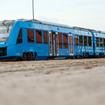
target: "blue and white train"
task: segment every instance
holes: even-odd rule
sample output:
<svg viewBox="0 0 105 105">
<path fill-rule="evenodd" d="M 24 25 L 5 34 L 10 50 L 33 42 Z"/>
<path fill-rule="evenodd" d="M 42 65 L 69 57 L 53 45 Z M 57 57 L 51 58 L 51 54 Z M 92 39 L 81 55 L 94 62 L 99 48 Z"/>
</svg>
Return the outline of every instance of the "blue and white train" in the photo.
<svg viewBox="0 0 105 105">
<path fill-rule="evenodd" d="M 12 59 L 33 60 L 44 60 L 49 58 L 62 57 L 75 57 L 73 58 L 82 57 L 93 57 L 97 56 L 100 57 L 104 57 L 105 55 L 105 34 L 104 32 L 88 29 L 76 27 L 72 27 L 65 25 L 50 23 L 42 21 L 34 20 L 3 20 L 5 21 L 0 21 L 0 59 L 8 59 L 6 58 Z"/>
</svg>

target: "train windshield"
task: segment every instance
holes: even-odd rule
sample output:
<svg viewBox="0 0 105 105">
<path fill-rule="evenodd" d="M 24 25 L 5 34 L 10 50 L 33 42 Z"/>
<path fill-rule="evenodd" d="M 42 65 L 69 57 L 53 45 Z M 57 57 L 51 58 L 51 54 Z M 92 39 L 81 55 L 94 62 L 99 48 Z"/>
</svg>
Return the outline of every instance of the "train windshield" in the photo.
<svg viewBox="0 0 105 105">
<path fill-rule="evenodd" d="M 4 22 L 0 22 L 0 41 L 8 41 L 11 30 L 13 26 L 13 22 L 7 21 L 2 21 Z"/>
</svg>

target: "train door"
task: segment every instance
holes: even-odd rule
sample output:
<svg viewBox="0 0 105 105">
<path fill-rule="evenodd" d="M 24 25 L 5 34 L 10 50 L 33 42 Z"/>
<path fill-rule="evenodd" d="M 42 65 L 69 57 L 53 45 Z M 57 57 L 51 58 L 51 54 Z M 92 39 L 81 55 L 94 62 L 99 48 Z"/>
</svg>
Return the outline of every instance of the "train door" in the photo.
<svg viewBox="0 0 105 105">
<path fill-rule="evenodd" d="M 59 44 L 58 33 L 56 32 L 49 32 L 49 48 L 50 56 L 58 56 L 59 52 L 58 49 L 59 51 Z"/>
<path fill-rule="evenodd" d="M 73 56 L 73 51 L 74 53 L 73 48 L 73 35 L 71 34 L 69 34 L 69 41 L 70 51 L 70 55 Z"/>
</svg>

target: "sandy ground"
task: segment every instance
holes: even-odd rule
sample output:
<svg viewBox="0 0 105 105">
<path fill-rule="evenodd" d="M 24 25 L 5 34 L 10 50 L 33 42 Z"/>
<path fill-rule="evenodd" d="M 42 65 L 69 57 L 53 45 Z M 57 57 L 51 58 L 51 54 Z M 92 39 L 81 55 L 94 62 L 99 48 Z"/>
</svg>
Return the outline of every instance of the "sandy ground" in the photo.
<svg viewBox="0 0 105 105">
<path fill-rule="evenodd" d="M 0 62 L 0 105 L 105 105 L 105 59 L 69 59 L 67 60 L 57 60 L 37 61 L 16 62 Z"/>
</svg>

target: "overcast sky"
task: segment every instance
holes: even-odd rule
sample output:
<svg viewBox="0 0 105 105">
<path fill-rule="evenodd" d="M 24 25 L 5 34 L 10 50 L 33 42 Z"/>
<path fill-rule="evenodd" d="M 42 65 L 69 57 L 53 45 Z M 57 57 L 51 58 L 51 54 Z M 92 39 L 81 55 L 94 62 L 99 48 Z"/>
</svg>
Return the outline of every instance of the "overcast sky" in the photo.
<svg viewBox="0 0 105 105">
<path fill-rule="evenodd" d="M 102 30 L 105 31 L 105 0 L 35 0 L 35 18 L 40 20 L 44 20 L 54 22 L 68 25 L 73 26 L 77 26 L 86 28 L 90 28 L 98 30 Z M 21 19 L 19 18 L 31 19 L 32 17 L 32 0 L 0 0 L 0 20 L 11 19 Z"/>
</svg>

